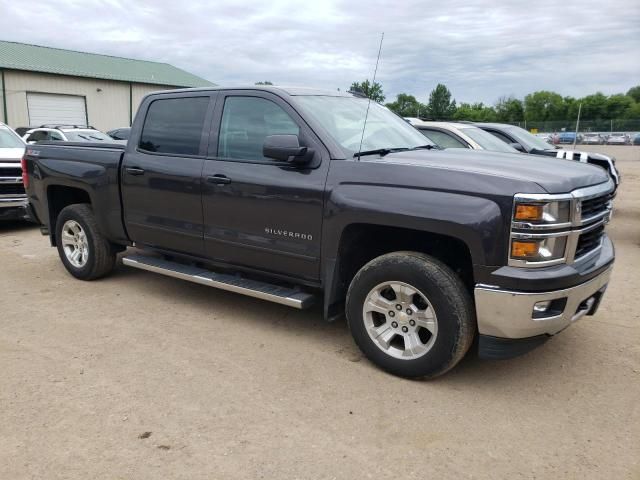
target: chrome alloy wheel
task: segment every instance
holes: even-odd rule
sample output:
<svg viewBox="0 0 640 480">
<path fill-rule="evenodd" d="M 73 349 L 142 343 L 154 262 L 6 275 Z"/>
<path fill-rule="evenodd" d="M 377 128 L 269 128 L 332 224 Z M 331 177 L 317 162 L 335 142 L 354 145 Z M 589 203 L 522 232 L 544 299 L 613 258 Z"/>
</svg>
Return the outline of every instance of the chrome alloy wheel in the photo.
<svg viewBox="0 0 640 480">
<path fill-rule="evenodd" d="M 429 300 L 416 288 L 406 283 L 393 281 L 379 284 L 370 291 L 365 300 L 363 308 L 363 316 L 366 330 L 376 346 L 392 357 L 404 360 L 413 360 L 424 355 L 433 347 L 437 334 L 437 319 L 436 314 Z"/>
<path fill-rule="evenodd" d="M 80 268 L 84 267 L 88 261 L 89 249 L 88 240 L 85 232 L 82 228 L 79 223 L 73 220 L 67 220 L 62 227 L 61 241 L 62 241 L 63 250 L 67 259 L 73 267 Z"/>
</svg>

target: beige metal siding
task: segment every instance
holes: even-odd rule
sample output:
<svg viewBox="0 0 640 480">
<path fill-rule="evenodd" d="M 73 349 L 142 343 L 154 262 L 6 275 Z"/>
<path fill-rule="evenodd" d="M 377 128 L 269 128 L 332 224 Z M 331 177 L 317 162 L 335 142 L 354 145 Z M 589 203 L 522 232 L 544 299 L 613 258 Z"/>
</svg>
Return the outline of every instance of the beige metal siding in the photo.
<svg viewBox="0 0 640 480">
<path fill-rule="evenodd" d="M 89 124 L 102 131 L 106 131 L 119 127 L 128 126 L 130 122 L 130 109 L 132 105 L 134 115 L 143 96 L 150 92 L 160 90 L 166 90 L 168 87 L 143 84 L 132 84 L 130 89 L 129 83 L 113 81 L 18 71 L 5 71 L 7 105 L 9 125 L 13 127 L 28 126 L 27 92 L 77 95 L 85 97 L 86 101 Z M 132 95 L 133 102 L 130 102 L 130 91 Z"/>
</svg>

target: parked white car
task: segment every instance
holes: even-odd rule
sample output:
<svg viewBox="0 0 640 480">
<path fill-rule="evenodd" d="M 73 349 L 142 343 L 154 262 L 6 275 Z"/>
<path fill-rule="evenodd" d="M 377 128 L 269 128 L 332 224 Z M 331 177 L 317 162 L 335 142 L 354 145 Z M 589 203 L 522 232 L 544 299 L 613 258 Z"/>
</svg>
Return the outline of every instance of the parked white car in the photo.
<svg viewBox="0 0 640 480">
<path fill-rule="evenodd" d="M 507 153 L 520 153 L 515 149 L 489 133 L 471 124 L 451 122 L 440 122 L 424 121 L 416 118 L 408 117 L 407 121 L 438 146 L 442 148 L 463 148 L 495 151 Z"/>
<path fill-rule="evenodd" d="M 606 144 L 611 145 L 623 145 L 630 144 L 631 140 L 629 135 L 625 133 L 611 133 L 606 140 Z"/>
<path fill-rule="evenodd" d="M 116 141 L 104 133 L 91 127 L 73 126 L 50 126 L 46 125 L 41 127 L 28 130 L 23 137 L 24 142 L 31 144 L 41 141 L 58 141 L 81 142 L 100 142 L 113 143 Z"/>
<path fill-rule="evenodd" d="M 22 177 L 21 160 L 25 152 L 25 143 L 12 129 L 3 123 L 0 123 L 0 220 L 12 220 L 24 218 L 27 212 L 28 201 L 26 196 Z"/>
</svg>

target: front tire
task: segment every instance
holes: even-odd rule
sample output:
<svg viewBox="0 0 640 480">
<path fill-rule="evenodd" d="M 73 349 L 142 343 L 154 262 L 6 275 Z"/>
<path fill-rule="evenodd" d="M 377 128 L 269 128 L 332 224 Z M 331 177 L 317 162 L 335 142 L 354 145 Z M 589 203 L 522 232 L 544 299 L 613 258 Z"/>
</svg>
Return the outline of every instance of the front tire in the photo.
<svg viewBox="0 0 640 480">
<path fill-rule="evenodd" d="M 100 232 L 90 205 L 86 204 L 73 204 L 64 208 L 57 217 L 56 226 L 56 243 L 59 255 L 67 271 L 76 278 L 83 280 L 93 280 L 104 276 L 111 272 L 115 264 L 116 253 L 112 246 Z"/>
<path fill-rule="evenodd" d="M 394 252 L 374 259 L 361 268 L 352 281 L 347 294 L 346 309 L 348 324 L 356 344 L 371 361 L 388 372 L 403 377 L 435 377 L 448 371 L 460 361 L 471 346 L 476 330 L 475 314 L 471 297 L 459 277 L 447 266 L 431 256 L 416 252 Z"/>
</svg>

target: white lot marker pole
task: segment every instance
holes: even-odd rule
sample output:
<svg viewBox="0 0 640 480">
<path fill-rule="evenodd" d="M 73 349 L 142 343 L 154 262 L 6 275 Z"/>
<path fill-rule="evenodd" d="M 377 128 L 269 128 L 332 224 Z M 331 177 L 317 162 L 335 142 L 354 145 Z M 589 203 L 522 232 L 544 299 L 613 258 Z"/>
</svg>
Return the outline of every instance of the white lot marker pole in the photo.
<svg viewBox="0 0 640 480">
<path fill-rule="evenodd" d="M 581 111 L 581 102 L 579 105 L 579 109 L 577 118 L 575 134 L 574 139 L 573 149 L 575 150 L 576 145 L 577 141 L 578 132 L 579 128 L 579 124 Z"/>
</svg>

